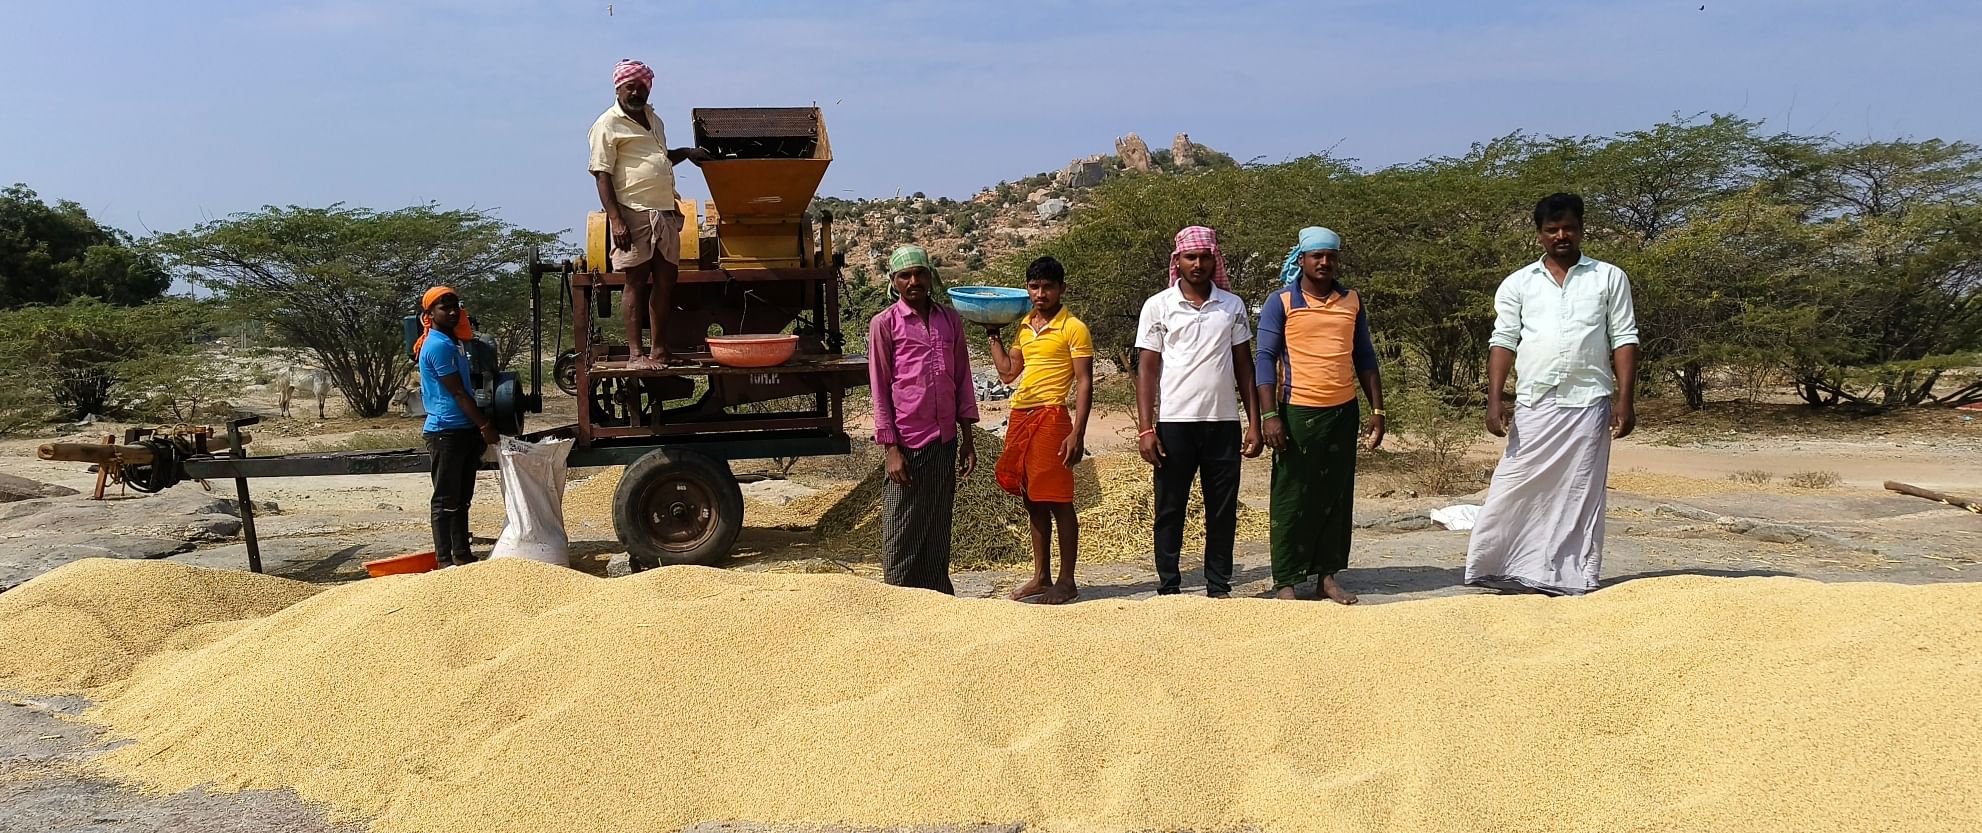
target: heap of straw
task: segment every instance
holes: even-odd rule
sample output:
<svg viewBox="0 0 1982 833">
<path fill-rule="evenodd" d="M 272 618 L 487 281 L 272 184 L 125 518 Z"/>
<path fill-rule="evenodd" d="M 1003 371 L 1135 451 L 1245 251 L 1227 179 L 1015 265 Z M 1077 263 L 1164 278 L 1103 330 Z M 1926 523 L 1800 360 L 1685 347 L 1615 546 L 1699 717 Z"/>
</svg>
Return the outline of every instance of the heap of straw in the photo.
<svg viewBox="0 0 1982 833">
<path fill-rule="evenodd" d="M 1087 563 L 1144 561 L 1153 555 L 1154 487 L 1150 466 L 1134 455 L 1113 455 L 1083 460 L 1074 467 L 1076 504 L 1081 529 L 1081 560 Z M 1030 556 L 1030 539 L 1023 502 L 998 488 L 990 471 L 1003 444 L 997 437 L 978 432 L 979 471 L 959 485 L 952 539 L 952 564 L 960 568 L 999 567 L 1028 563 Z M 820 518 L 815 530 L 830 543 L 843 550 L 872 552 L 878 549 L 880 492 L 884 474 L 878 467 L 850 491 L 845 492 Z M 1183 552 L 1201 554 L 1204 537 L 1204 507 L 1200 490 L 1194 485 L 1188 506 Z M 1266 540 L 1270 532 L 1268 514 L 1240 504 L 1237 540 Z"/>
<path fill-rule="evenodd" d="M 1025 563 L 1031 558 L 1026 513 L 1022 503 L 998 486 L 992 470 L 1005 445 L 1000 437 L 972 426 L 978 465 L 973 473 L 958 482 L 952 525 L 952 566 L 962 570 Z M 815 530 L 833 550 L 872 558 L 878 551 L 881 539 L 880 516 L 882 486 L 885 480 L 885 468 L 879 465 L 819 517 Z"/>
</svg>

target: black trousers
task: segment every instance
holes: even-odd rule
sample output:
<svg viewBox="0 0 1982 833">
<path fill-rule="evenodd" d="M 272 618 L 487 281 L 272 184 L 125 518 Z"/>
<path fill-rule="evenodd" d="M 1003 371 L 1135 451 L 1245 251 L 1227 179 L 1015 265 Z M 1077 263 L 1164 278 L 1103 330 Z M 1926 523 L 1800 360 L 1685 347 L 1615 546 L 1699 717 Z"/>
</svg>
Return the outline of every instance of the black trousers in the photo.
<svg viewBox="0 0 1982 833">
<path fill-rule="evenodd" d="M 474 493 L 476 476 L 486 447 L 477 429 L 465 429 L 428 432 L 423 435 L 431 458 L 431 476 L 434 488 L 431 504 L 431 521 L 436 557 L 443 563 L 464 563 L 474 560 L 470 549 L 469 510 Z"/>
<path fill-rule="evenodd" d="M 1157 436 L 1166 455 L 1154 473 L 1155 497 L 1155 561 L 1159 579 L 1158 594 L 1175 594 L 1181 591 L 1180 559 L 1192 481 L 1199 478 L 1205 504 L 1204 570 L 1207 595 L 1227 595 L 1231 589 L 1241 467 L 1242 432 L 1239 422 L 1157 422 Z"/>
</svg>

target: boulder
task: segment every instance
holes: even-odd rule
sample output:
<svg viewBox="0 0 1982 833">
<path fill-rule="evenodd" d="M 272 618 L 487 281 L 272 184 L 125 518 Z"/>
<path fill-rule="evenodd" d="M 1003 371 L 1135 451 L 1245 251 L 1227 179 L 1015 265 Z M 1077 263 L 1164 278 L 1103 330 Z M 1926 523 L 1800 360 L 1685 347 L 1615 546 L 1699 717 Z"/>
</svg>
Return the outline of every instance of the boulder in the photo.
<svg viewBox="0 0 1982 833">
<path fill-rule="evenodd" d="M 1181 132 L 1175 135 L 1172 145 L 1172 161 L 1178 168 L 1192 168 L 1198 164 L 1195 153 L 1194 146 L 1186 133 Z"/>
<path fill-rule="evenodd" d="M 1354 522 L 1354 527 L 1362 529 L 1377 529 L 1404 532 L 1433 528 L 1439 525 L 1432 520 L 1427 512 L 1406 512 L 1370 519 L 1360 519 Z"/>
<path fill-rule="evenodd" d="M 54 529 L 87 534 L 173 535 L 196 520 L 210 516 L 230 517 L 238 521 L 238 510 L 233 500 L 211 496 L 194 489 L 179 489 L 152 495 L 113 496 L 101 501 L 72 497 L 39 498 L 0 504 L 0 533 L 31 532 Z"/>
<path fill-rule="evenodd" d="M 364 561 L 432 549 L 432 543 L 425 530 L 382 530 L 362 535 L 341 535 L 320 537 L 264 539 L 258 543 L 264 571 L 270 575 L 312 582 L 336 582 L 365 578 Z M 172 561 L 217 569 L 247 570 L 248 562 L 245 544 L 234 544 L 197 551 L 183 551 L 172 556 Z"/>
<path fill-rule="evenodd" d="M 1043 221 L 1050 221 L 1062 219 L 1069 213 L 1070 208 L 1066 199 L 1054 198 L 1043 201 L 1039 204 L 1036 210 L 1038 217 Z"/>
<path fill-rule="evenodd" d="M 84 558 L 154 559 L 189 551 L 195 546 L 184 540 L 147 536 L 94 534 L 27 535 L 13 540 L 0 541 L 0 592 L 9 589 L 44 573 Z"/>
<path fill-rule="evenodd" d="M 1654 515 L 1678 517 L 1697 521 L 1714 522 L 1720 521 L 1721 515 L 1684 504 L 1666 503 L 1655 506 Z"/>
<path fill-rule="evenodd" d="M 1106 167 L 1100 159 L 1075 160 L 1055 178 L 1060 184 L 1075 188 L 1089 188 L 1099 185 L 1105 177 Z"/>
<path fill-rule="evenodd" d="M 1136 133 L 1132 132 L 1116 140 L 1116 152 L 1124 167 L 1130 171 L 1149 172 L 1154 170 L 1150 152 L 1145 142 Z"/>
<path fill-rule="evenodd" d="M 62 486 L 45 483 L 11 475 L 0 474 L 0 503 L 4 503 L 41 498 L 65 497 L 78 494 L 77 490 Z"/>
</svg>

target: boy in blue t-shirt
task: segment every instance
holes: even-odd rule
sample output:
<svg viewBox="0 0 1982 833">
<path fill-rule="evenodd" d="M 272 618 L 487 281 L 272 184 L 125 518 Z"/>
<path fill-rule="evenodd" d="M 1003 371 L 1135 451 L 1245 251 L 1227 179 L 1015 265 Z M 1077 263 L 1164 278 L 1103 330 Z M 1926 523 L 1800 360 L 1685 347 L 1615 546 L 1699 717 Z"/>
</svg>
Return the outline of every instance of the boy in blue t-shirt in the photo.
<svg viewBox="0 0 1982 833">
<path fill-rule="evenodd" d="M 497 442 L 495 426 L 477 407 L 467 387 L 471 366 L 464 339 L 468 336 L 458 295 L 448 287 L 433 287 L 421 300 L 428 327 L 416 349 L 422 399 L 428 415 L 422 432 L 431 457 L 431 473 L 434 490 L 431 502 L 431 520 L 436 556 L 444 564 L 472 564 L 468 516 L 481 459 L 487 447 Z"/>
</svg>

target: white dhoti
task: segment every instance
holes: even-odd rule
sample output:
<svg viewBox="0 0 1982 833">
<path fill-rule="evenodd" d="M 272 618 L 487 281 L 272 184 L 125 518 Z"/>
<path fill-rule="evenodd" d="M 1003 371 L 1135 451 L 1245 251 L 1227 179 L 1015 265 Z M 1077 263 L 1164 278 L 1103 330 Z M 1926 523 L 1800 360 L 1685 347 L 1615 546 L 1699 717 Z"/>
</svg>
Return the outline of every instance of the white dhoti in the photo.
<svg viewBox="0 0 1982 833">
<path fill-rule="evenodd" d="M 1490 489 L 1469 542 L 1465 580 L 1468 585 L 1531 590 L 1558 595 L 1582 594 L 1597 588 L 1604 535 L 1611 407 L 1609 400 L 1579 408 L 1560 407 L 1552 392 L 1533 407 L 1516 407 L 1505 453 L 1494 473 Z"/>
</svg>

